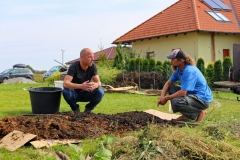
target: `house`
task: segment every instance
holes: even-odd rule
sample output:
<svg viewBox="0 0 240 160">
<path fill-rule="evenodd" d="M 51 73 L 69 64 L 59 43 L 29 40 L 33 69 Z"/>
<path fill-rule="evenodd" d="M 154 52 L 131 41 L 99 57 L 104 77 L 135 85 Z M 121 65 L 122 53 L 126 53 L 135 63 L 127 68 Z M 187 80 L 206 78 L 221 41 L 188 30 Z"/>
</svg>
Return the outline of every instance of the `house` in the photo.
<svg viewBox="0 0 240 160">
<path fill-rule="evenodd" d="M 166 54 L 170 54 L 173 49 L 180 48 L 182 49 L 196 61 L 199 58 L 203 58 L 206 65 L 217 60 L 223 61 L 224 57 L 228 56 L 232 58 L 233 56 L 233 44 L 240 43 L 240 5 L 239 0 L 180 0 L 170 6 L 134 28 L 118 38 L 112 44 L 127 44 L 132 45 L 132 50 L 138 53 L 145 53 L 157 60 L 166 61 Z"/>
<path fill-rule="evenodd" d="M 104 53 L 106 56 L 108 60 L 113 60 L 115 56 L 116 47 L 115 46 L 111 46 L 113 47 L 110 47 L 106 49 L 104 49 L 100 51 L 94 53 L 94 62 L 97 63 L 98 61 L 98 57 L 100 53 Z M 79 58 L 73 60 L 65 63 L 67 64 L 68 65 L 69 65 L 77 61 L 80 61 L 80 55 Z"/>
</svg>

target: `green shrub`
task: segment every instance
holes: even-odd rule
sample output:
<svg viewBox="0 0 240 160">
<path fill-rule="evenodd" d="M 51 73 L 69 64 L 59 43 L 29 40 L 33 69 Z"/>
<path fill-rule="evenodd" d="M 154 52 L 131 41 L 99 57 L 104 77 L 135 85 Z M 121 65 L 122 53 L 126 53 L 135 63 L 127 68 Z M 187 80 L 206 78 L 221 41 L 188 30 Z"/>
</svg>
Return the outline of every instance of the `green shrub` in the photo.
<svg viewBox="0 0 240 160">
<path fill-rule="evenodd" d="M 171 62 L 167 60 L 165 62 L 164 60 L 163 67 L 163 73 L 162 73 L 165 78 L 166 76 L 166 79 L 169 79 L 173 71 L 172 70 L 171 66 Z"/>
<path fill-rule="evenodd" d="M 223 80 L 225 81 L 229 80 L 229 68 L 233 65 L 230 57 L 225 57 L 223 61 Z"/>
<path fill-rule="evenodd" d="M 132 58 L 129 63 L 129 70 L 127 70 L 128 72 L 133 71 L 137 70 L 136 69 L 136 59 Z"/>
<path fill-rule="evenodd" d="M 56 81 L 60 80 L 60 76 L 61 72 L 57 71 L 59 72 L 56 72 L 50 76 L 45 79 L 45 82 L 49 84 L 53 84 L 55 80 Z"/>
<path fill-rule="evenodd" d="M 205 72 L 204 64 L 204 62 L 203 58 L 199 58 L 197 61 L 197 68 L 202 72 L 203 76 Z"/>
<path fill-rule="evenodd" d="M 115 82 L 117 75 L 122 72 L 122 70 L 118 70 L 118 69 L 107 66 L 97 66 L 98 68 L 98 72 L 100 79 L 103 85 L 104 84 L 109 84 Z"/>
<path fill-rule="evenodd" d="M 150 71 L 155 71 L 155 67 L 156 63 L 155 59 L 151 58 L 149 60 L 149 68 L 148 66 L 149 70 Z"/>
<path fill-rule="evenodd" d="M 214 71 L 214 65 L 215 64 L 212 63 L 208 64 L 208 65 L 205 72 L 205 77 L 208 84 L 210 88 L 213 88 L 214 84 L 213 81 L 214 83 L 214 77 L 213 79 Z"/>
<path fill-rule="evenodd" d="M 147 71 L 145 72 L 149 71 L 149 70 L 148 66 L 149 68 L 149 63 L 148 59 L 144 58 L 146 59 L 143 59 L 143 66 L 142 71 Z"/>
<path fill-rule="evenodd" d="M 214 65 L 214 80 L 213 78 L 214 82 L 218 81 L 222 81 L 223 73 L 222 64 L 220 60 L 219 60 L 215 62 Z"/>
<path fill-rule="evenodd" d="M 138 72 L 139 68 L 139 64 L 140 66 L 140 71 L 144 70 L 143 69 L 143 59 L 141 58 L 136 58 L 136 64 L 135 62 L 136 66 L 136 69 Z"/>
</svg>

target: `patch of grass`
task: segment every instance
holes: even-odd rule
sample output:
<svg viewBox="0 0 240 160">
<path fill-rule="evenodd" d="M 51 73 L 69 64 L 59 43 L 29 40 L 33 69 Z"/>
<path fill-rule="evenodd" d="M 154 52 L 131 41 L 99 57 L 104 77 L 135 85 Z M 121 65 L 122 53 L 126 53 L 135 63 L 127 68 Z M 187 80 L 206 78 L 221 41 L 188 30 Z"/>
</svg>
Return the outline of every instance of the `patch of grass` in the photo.
<svg viewBox="0 0 240 160">
<path fill-rule="evenodd" d="M 208 113 L 205 119 L 200 125 L 193 128 L 190 126 L 181 127 L 165 126 L 158 126 L 150 124 L 143 130 L 126 133 L 124 137 L 116 137 L 111 141 L 108 139 L 113 139 L 111 135 L 104 135 L 100 138 L 96 139 L 86 139 L 78 145 L 82 150 L 81 154 L 86 157 L 88 155 L 92 157 L 101 150 L 101 144 L 103 144 L 104 148 L 112 152 L 112 159 L 198 159 L 238 159 L 240 156 L 240 118 L 239 120 L 240 111 L 239 107 L 240 103 L 236 99 L 237 95 L 230 92 L 213 92 L 214 96 L 214 100 L 211 105 L 207 110 Z M 158 96 L 149 96 L 124 93 L 106 93 L 103 99 L 93 112 L 95 113 L 114 114 L 123 112 L 134 111 L 142 111 L 150 109 L 156 109 L 164 112 L 168 112 L 168 105 L 156 107 Z M 25 89 L 32 87 L 36 87 L 49 86 L 42 82 L 41 84 L 0 84 L 0 118 L 8 116 L 16 116 L 24 114 L 31 114 L 31 106 L 29 92 Z M 59 145 L 51 148 L 43 149 L 35 149 L 29 146 L 25 146 L 18 149 L 13 153 L 3 148 L 0 148 L 0 160 L 17 159 L 39 159 L 48 160 L 55 159 L 55 151 L 60 151 L 67 155 L 72 159 L 76 159 L 78 155 L 74 152 L 72 147 L 68 145 Z M 61 102 L 60 112 L 70 111 L 71 109 L 62 97 Z M 86 103 L 81 102 L 80 107 L 82 111 Z"/>
</svg>

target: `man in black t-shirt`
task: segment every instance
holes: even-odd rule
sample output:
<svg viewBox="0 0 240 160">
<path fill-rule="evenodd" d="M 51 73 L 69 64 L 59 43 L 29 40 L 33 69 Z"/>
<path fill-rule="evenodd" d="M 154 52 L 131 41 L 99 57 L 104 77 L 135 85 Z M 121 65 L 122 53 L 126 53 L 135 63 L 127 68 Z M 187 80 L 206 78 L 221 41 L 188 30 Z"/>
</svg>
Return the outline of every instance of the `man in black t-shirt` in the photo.
<svg viewBox="0 0 240 160">
<path fill-rule="evenodd" d="M 93 63 L 94 57 L 93 51 L 89 48 L 85 48 L 81 50 L 80 55 L 80 61 L 77 61 L 70 66 L 68 70 L 67 74 L 64 79 L 63 85 L 64 89 L 62 90 L 63 96 L 66 101 L 70 106 L 72 110 L 76 113 L 80 112 L 79 106 L 76 102 L 88 102 L 90 103 L 86 104 L 84 112 L 91 112 L 95 107 L 102 99 L 104 95 L 104 92 L 102 88 L 101 89 L 101 84 L 96 65 Z"/>
</svg>

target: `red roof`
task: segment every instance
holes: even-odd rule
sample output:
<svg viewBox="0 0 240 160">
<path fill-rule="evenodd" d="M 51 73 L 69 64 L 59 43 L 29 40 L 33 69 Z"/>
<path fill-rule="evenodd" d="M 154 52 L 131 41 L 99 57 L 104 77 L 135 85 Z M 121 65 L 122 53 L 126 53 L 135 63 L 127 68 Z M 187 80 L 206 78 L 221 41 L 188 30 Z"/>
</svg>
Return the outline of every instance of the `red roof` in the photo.
<svg viewBox="0 0 240 160">
<path fill-rule="evenodd" d="M 112 43 L 116 44 L 121 42 L 122 43 L 131 43 L 131 41 L 149 38 L 164 36 L 174 34 L 191 32 L 196 31 L 212 32 L 235 33 L 240 33 L 239 23 L 240 19 L 240 5 L 239 0 L 220 0 L 225 4 L 233 10 L 227 11 L 222 10 L 218 11 L 220 12 L 232 22 L 220 22 L 216 20 L 205 11 L 212 11 L 212 9 L 200 0 L 179 0 L 179 1 L 170 6 L 131 30 L 122 36 L 117 39 Z"/>
<path fill-rule="evenodd" d="M 98 55 L 99 53 L 103 53 L 107 56 L 108 60 L 110 60 L 114 59 L 115 55 L 116 46 L 115 48 L 114 46 L 109 48 L 108 48 L 101 51 L 95 52 L 94 55 L 94 61 L 98 61 Z M 71 64 L 77 61 L 80 61 L 80 58 L 78 58 L 71 61 L 65 63 L 67 64 Z"/>
</svg>

